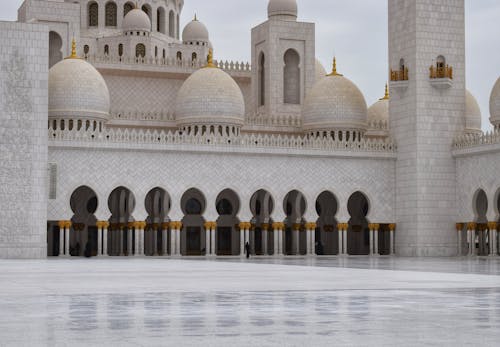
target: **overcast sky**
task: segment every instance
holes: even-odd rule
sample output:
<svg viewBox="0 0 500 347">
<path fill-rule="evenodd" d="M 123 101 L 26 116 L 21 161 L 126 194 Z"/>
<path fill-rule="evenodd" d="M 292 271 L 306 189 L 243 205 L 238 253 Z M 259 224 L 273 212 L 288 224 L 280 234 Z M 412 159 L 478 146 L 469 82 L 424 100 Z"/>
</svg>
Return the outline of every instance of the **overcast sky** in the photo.
<svg viewBox="0 0 500 347">
<path fill-rule="evenodd" d="M 339 71 L 357 84 L 364 94 L 369 106 L 382 96 L 388 73 L 387 60 L 387 0 L 298 0 L 299 8 L 299 21 L 316 22 L 316 54 L 327 70 L 331 69 L 332 55 L 337 55 Z M 197 14 L 199 19 L 208 27 L 216 58 L 226 60 L 250 61 L 250 29 L 267 19 L 267 0 L 186 0 L 181 19 L 181 28 Z M 500 38 L 499 34 L 500 0 L 466 0 L 467 87 L 476 97 L 480 104 L 483 117 L 483 129 L 490 129 L 489 116 L 489 95 L 496 80 L 500 75 Z M 0 20 L 15 20 L 22 0 L 1 0 Z"/>
</svg>

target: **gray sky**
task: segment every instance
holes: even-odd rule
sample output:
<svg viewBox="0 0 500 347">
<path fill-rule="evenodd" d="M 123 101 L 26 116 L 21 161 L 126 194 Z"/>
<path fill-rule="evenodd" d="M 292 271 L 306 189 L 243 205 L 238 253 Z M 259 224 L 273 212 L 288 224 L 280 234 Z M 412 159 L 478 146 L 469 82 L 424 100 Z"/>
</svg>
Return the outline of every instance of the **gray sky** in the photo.
<svg viewBox="0 0 500 347">
<path fill-rule="evenodd" d="M 387 0 L 298 0 L 300 21 L 316 22 L 316 54 L 327 70 L 331 69 L 332 55 L 337 55 L 339 71 L 357 84 L 364 94 L 369 106 L 383 96 L 384 86 L 388 76 L 387 57 Z M 186 0 L 181 19 L 181 28 L 197 14 L 199 19 L 208 27 L 216 58 L 227 60 L 249 61 L 250 55 L 250 29 L 267 19 L 267 0 Z M 483 129 L 490 130 L 489 115 L 489 97 L 493 86 L 500 73 L 500 38 L 497 34 L 498 22 L 500 15 L 500 0 L 466 0 L 467 87 L 476 97 L 480 104 L 483 117 Z M 0 20 L 15 20 L 22 0 L 1 0 Z"/>
</svg>

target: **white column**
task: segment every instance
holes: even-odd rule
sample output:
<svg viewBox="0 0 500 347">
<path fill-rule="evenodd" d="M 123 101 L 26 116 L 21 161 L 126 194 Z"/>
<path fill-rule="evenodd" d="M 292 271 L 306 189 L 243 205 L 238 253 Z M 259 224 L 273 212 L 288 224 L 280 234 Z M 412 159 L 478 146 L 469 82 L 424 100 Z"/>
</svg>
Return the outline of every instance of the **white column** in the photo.
<svg viewBox="0 0 500 347">
<path fill-rule="evenodd" d="M 310 253 L 312 256 L 316 256 L 316 243 L 315 239 L 316 235 L 316 225 L 315 223 L 311 223 L 310 228 L 310 232 L 311 248 Z"/>
<path fill-rule="evenodd" d="M 338 224 L 338 255 L 340 256 L 344 254 L 343 251 L 343 226 L 342 224 Z"/>
<path fill-rule="evenodd" d="M 470 231 L 471 240 L 470 245 L 470 256 L 475 256 L 476 254 L 476 229 L 477 225 L 474 223 L 470 223 L 470 227 L 469 225 Z"/>
<path fill-rule="evenodd" d="M 65 223 L 67 222 L 63 221 L 59 221 L 58 223 L 59 229 L 59 256 L 64 256 L 65 252 Z"/>
<path fill-rule="evenodd" d="M 278 231 L 278 255 L 280 256 L 284 256 L 285 252 L 284 251 L 285 235 L 284 228 L 284 224 Z"/>
<path fill-rule="evenodd" d="M 247 224 L 246 226 L 245 233 L 245 246 L 247 242 L 250 244 L 250 249 L 251 251 L 250 236 L 250 225 Z M 245 255 L 246 257 L 246 254 Z"/>
<path fill-rule="evenodd" d="M 103 237 L 102 222 L 97 222 L 97 257 L 100 257 L 102 254 L 102 242 Z"/>
<path fill-rule="evenodd" d="M 374 252 L 375 256 L 376 256 L 380 255 L 379 248 L 379 230 L 377 226 L 375 224 L 374 233 Z"/>
<path fill-rule="evenodd" d="M 104 256 L 108 256 L 109 255 L 108 250 L 108 231 L 109 223 L 107 222 L 103 222 L 103 246 L 102 244 L 103 251 L 102 255 Z"/>
<path fill-rule="evenodd" d="M 206 222 L 204 225 L 205 231 L 205 249 L 206 251 L 205 256 L 207 256 L 207 257 L 211 255 L 211 227 L 210 222 Z"/>
<path fill-rule="evenodd" d="M 268 232 L 269 224 L 262 229 L 262 243 L 261 241 L 262 247 L 262 252 L 264 256 L 267 255 L 268 255 Z"/>
<path fill-rule="evenodd" d="M 162 248 L 163 256 L 168 256 L 168 223 L 163 223 L 162 226 Z"/>
<path fill-rule="evenodd" d="M 370 248 L 369 255 L 372 256 L 373 256 L 374 252 L 374 237 L 373 224 L 369 224 L 369 240 Z"/>
<path fill-rule="evenodd" d="M 67 222 L 65 226 L 64 232 L 65 234 L 65 256 L 69 257 L 70 256 L 70 232 L 71 222 Z"/>
<path fill-rule="evenodd" d="M 141 247 L 141 242 L 140 240 L 142 236 L 141 232 L 142 224 L 141 226 L 140 222 L 136 222 L 135 229 L 135 235 L 134 252 L 134 256 L 137 257 L 141 256 L 140 245 Z"/>
<path fill-rule="evenodd" d="M 211 254 L 212 256 L 216 256 L 216 229 L 216 222 L 214 222 L 212 223 L 211 232 Z"/>
<path fill-rule="evenodd" d="M 182 226 L 182 225 L 179 221 L 178 227 L 176 230 L 176 254 L 177 256 L 181 256 L 181 238 L 180 234 Z"/>
<path fill-rule="evenodd" d="M 279 253 L 278 236 L 278 225 L 277 223 L 273 223 L 272 225 L 273 231 L 273 256 L 276 257 L 277 257 Z"/>
<path fill-rule="evenodd" d="M 135 228 L 134 225 L 131 225 L 129 224 L 127 232 L 127 252 L 128 256 L 132 256 L 133 252 L 133 233 Z"/>
<path fill-rule="evenodd" d="M 306 255 L 309 256 L 312 254 L 311 247 L 312 249 L 311 244 L 312 241 L 311 236 L 311 231 L 308 223 L 307 225 L 306 223 Z"/>
<path fill-rule="evenodd" d="M 396 226 L 395 224 L 391 224 L 389 225 L 390 239 L 390 256 L 395 255 L 395 232 Z M 379 225 L 378 227 L 380 227 Z"/>
<path fill-rule="evenodd" d="M 171 222 L 170 225 L 170 256 L 175 256 L 176 254 L 176 222 Z"/>
<path fill-rule="evenodd" d="M 467 236 L 468 252 L 468 256 L 472 256 L 472 233 L 470 229 L 470 225 L 468 225 L 467 228 Z"/>
<path fill-rule="evenodd" d="M 490 249 L 490 256 L 496 256 L 498 255 L 497 250 L 497 226 L 498 226 L 496 222 L 490 222 L 492 223 L 488 223 L 489 233 L 490 243 L 489 241 Z"/>
<path fill-rule="evenodd" d="M 345 224 L 343 232 L 343 243 L 344 255 L 348 255 L 348 247 L 347 240 L 348 224 Z"/>
<path fill-rule="evenodd" d="M 240 230 L 240 257 L 244 257 L 245 255 L 245 233 L 246 223 L 243 222 L 239 224 Z"/>
<path fill-rule="evenodd" d="M 293 251 L 294 255 L 300 255 L 300 226 L 298 225 L 294 225 L 292 228 L 293 235 L 292 239 L 293 241 L 292 243 L 293 247 Z"/>
</svg>

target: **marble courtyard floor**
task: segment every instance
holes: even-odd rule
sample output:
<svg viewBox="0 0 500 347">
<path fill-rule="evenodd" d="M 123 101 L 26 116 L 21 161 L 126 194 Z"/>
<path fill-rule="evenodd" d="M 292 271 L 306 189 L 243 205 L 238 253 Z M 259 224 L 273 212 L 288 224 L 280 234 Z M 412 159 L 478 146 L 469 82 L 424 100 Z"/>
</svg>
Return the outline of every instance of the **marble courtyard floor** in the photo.
<svg viewBox="0 0 500 347">
<path fill-rule="evenodd" d="M 215 260 L 150 258 L 146 259 L 117 258 L 97 259 L 51 259 L 39 261 L 0 260 L 0 346 L 331 346 L 415 346 L 419 345 L 454 346 L 498 346 L 500 342 L 500 259 L 484 258 L 469 259 L 355 258 L 332 258 L 317 259 L 303 258 L 241 260 L 228 258 Z"/>
</svg>

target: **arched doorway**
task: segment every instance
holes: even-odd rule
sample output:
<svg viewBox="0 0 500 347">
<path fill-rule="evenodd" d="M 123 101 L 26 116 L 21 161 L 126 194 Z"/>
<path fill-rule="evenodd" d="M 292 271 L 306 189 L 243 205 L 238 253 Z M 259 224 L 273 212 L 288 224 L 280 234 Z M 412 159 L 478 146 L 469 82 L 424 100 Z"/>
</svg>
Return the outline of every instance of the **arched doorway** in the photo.
<svg viewBox="0 0 500 347">
<path fill-rule="evenodd" d="M 300 92 L 301 88 L 300 83 L 300 56 L 294 49 L 290 49 L 285 52 L 284 58 L 284 82 L 283 86 L 284 90 L 284 104 L 300 104 Z"/>
<path fill-rule="evenodd" d="M 325 191 L 319 195 L 316 201 L 316 211 L 319 217 L 317 221 L 317 226 L 315 238 L 316 242 L 316 255 L 337 255 L 339 250 L 338 243 L 338 232 L 336 215 L 338 211 L 338 201 L 334 194 L 328 191 Z"/>
<path fill-rule="evenodd" d="M 368 255 L 370 250 L 368 220 L 366 217 L 369 211 L 369 203 L 367 197 L 361 192 L 356 192 L 348 199 L 348 211 L 351 217 L 349 223 L 347 242 L 347 251 L 349 255 Z"/>
<path fill-rule="evenodd" d="M 206 208 L 206 200 L 202 192 L 195 188 L 191 188 L 183 194 L 181 201 L 181 207 L 185 217 L 182 219 L 183 231 L 181 234 L 181 255 L 196 256 L 205 255 L 206 249 L 206 236 L 204 228 L 204 221 L 203 214 Z"/>
<path fill-rule="evenodd" d="M 230 189 L 226 189 L 219 194 L 216 200 L 216 208 L 219 215 L 217 220 L 216 247 L 216 255 L 239 255 L 239 243 L 240 239 L 237 227 L 239 223 L 238 214 L 240 206 L 240 202 L 236 193 Z"/>
<path fill-rule="evenodd" d="M 304 195 L 300 192 L 296 190 L 293 190 L 286 195 L 283 202 L 284 211 L 286 215 L 285 224 L 285 243 L 284 252 L 288 255 L 295 255 L 306 254 L 306 246 L 307 237 L 306 233 L 300 231 L 304 231 L 304 221 L 303 216 L 306 210 L 306 201 Z"/>
<path fill-rule="evenodd" d="M 165 10 L 163 7 L 159 7 L 157 10 L 157 31 L 164 34 L 166 33 L 166 15 Z"/>
<path fill-rule="evenodd" d="M 485 256 L 489 254 L 489 239 L 487 211 L 488 211 L 488 198 L 485 190 L 479 189 L 474 196 L 473 208 L 475 217 L 474 221 L 477 225 L 476 230 L 476 235 L 473 235 L 473 239 L 468 241 L 473 243 L 471 245 L 477 249 L 477 255 L 481 256 Z"/>
<path fill-rule="evenodd" d="M 118 187 L 112 191 L 108 199 L 108 207 L 111 213 L 111 216 L 109 220 L 110 226 L 108 234 L 108 254 L 114 256 L 132 255 L 134 247 L 133 246 L 136 241 L 133 232 L 129 227 L 129 223 L 135 222 L 132 214 L 135 208 L 136 201 L 132 192 L 127 187 Z"/>
<path fill-rule="evenodd" d="M 50 31 L 49 36 L 49 69 L 57 63 L 63 59 L 62 44 L 62 39 L 60 35 L 56 32 L 52 31 Z"/>
<path fill-rule="evenodd" d="M 160 254 L 164 255 L 168 254 L 168 234 L 166 229 L 162 228 L 162 224 L 169 222 L 168 213 L 170 211 L 171 203 L 169 194 L 163 188 L 156 187 L 149 192 L 146 196 L 145 203 L 145 207 L 148 214 L 146 222 L 146 227 L 144 237 L 144 255 L 155 256 Z"/>
<path fill-rule="evenodd" d="M 274 202 L 270 193 L 265 190 L 260 190 L 254 193 L 250 201 L 250 207 L 253 217 L 251 223 L 253 228 L 250 230 L 249 241 L 252 254 L 266 255 L 270 253 L 269 250 L 274 248 L 274 243 L 272 231 L 270 229 L 272 222 L 271 215 L 274 209 Z"/>
<path fill-rule="evenodd" d="M 97 235 L 98 237 L 96 224 L 97 220 L 94 214 L 98 206 L 98 201 L 96 193 L 90 188 L 86 186 L 81 186 L 74 191 L 70 199 L 70 205 L 74 214 L 71 219 L 73 232 L 70 235 L 70 255 L 75 256 L 84 256 L 87 248 L 91 256 L 96 256 L 98 244 Z"/>
</svg>

